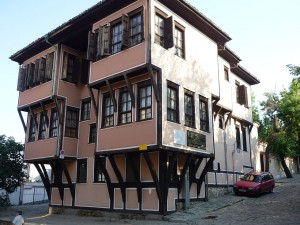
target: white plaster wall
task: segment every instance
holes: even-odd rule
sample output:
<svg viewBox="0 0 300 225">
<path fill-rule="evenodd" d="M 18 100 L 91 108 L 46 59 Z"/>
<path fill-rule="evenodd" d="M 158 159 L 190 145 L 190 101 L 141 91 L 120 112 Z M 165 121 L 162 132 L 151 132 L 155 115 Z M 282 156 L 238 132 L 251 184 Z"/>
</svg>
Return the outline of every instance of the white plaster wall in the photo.
<svg viewBox="0 0 300 225">
<path fill-rule="evenodd" d="M 211 98 L 211 94 L 219 95 L 218 90 L 218 59 L 217 44 L 176 15 L 160 4 L 156 2 L 153 2 L 152 9 L 151 21 L 154 21 L 155 11 L 155 7 L 158 8 L 169 16 L 173 15 L 173 20 L 185 27 L 184 33 L 185 41 L 185 59 L 175 56 L 175 48 L 165 49 L 154 42 L 154 23 L 151 27 L 152 39 L 151 43 L 152 59 L 152 63 L 162 69 L 162 84 L 163 88 L 162 95 L 163 123 L 163 144 L 174 147 L 187 149 L 186 145 L 180 146 L 174 144 L 174 129 L 179 130 L 184 132 L 188 129 L 195 132 L 206 134 L 207 144 L 206 151 L 213 152 L 211 132 L 204 132 L 200 131 L 199 114 L 199 94 L 209 99 Z M 179 100 L 180 124 L 169 122 L 167 122 L 166 106 L 167 102 L 167 79 L 179 85 Z M 196 129 L 184 127 L 184 89 L 187 89 L 195 93 L 195 115 Z M 210 118 L 210 131 L 212 131 L 211 116 Z M 189 148 L 191 150 L 201 151 L 201 150 Z M 209 108 L 211 108 L 211 103 L 209 100 Z M 211 115 L 211 111 L 209 111 L 210 117 Z"/>
</svg>

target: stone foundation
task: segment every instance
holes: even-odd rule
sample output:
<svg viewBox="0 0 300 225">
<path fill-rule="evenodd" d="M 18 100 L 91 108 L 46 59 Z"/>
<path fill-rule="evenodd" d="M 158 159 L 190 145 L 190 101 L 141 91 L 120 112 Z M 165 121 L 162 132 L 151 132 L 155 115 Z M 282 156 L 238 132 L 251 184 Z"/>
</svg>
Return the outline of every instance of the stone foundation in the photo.
<svg viewBox="0 0 300 225">
<path fill-rule="evenodd" d="M 226 188 L 228 187 L 208 187 L 208 199 L 221 196 L 225 195 L 232 192 L 232 187 Z"/>
</svg>

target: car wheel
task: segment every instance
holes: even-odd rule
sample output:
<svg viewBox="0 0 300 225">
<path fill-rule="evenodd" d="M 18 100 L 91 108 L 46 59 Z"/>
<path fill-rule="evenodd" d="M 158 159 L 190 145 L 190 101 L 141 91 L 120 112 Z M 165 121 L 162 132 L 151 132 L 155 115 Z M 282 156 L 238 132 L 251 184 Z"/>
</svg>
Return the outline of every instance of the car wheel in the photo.
<svg viewBox="0 0 300 225">
<path fill-rule="evenodd" d="M 269 191 L 269 193 L 273 193 L 274 186 L 272 186 Z"/>
<path fill-rule="evenodd" d="M 262 190 L 258 189 L 255 194 L 255 197 L 259 197 L 261 195 L 261 191 Z"/>
</svg>

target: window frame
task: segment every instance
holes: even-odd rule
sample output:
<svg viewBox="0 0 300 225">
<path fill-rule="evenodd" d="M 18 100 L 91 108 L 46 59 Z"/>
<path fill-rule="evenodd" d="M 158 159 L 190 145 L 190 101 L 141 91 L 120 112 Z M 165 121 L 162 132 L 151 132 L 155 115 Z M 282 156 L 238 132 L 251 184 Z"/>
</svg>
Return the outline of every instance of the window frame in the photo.
<svg viewBox="0 0 300 225">
<path fill-rule="evenodd" d="M 62 80 L 63 80 L 70 83 L 77 84 L 79 80 L 80 72 L 79 73 L 80 67 L 79 57 L 73 54 L 66 51 L 64 51 L 63 53 L 63 57 L 62 76 Z"/>
<path fill-rule="evenodd" d="M 184 99 L 184 106 L 185 122 L 185 126 L 187 126 L 192 128 L 196 128 L 195 123 L 195 105 L 194 100 L 195 102 L 195 96 L 194 98 L 195 93 L 190 91 L 186 89 L 185 88 Z M 191 98 L 191 105 L 188 105 L 187 98 Z M 191 114 L 188 112 L 190 109 L 192 113 Z M 187 106 L 188 107 L 191 108 L 188 110 Z"/>
<path fill-rule="evenodd" d="M 153 98 L 151 81 L 150 80 L 146 80 L 137 84 L 137 121 L 141 121 L 150 120 L 153 118 L 153 108 L 152 110 L 153 104 Z M 142 97 L 141 96 L 141 90 L 144 88 L 146 88 L 146 95 Z M 141 105 L 141 98 L 145 98 L 145 105 L 143 108 Z M 141 111 L 145 110 L 145 118 L 141 118 Z M 147 99 L 150 98 L 150 104 L 148 107 L 147 103 Z M 151 117 L 147 117 L 147 114 L 150 113 L 146 111 L 150 110 Z M 150 88 L 150 95 L 148 95 L 148 88 Z"/>
<path fill-rule="evenodd" d="M 235 81 L 235 88 L 236 98 L 236 102 L 239 104 L 243 104 L 241 103 L 240 88 L 240 83 L 237 81 Z"/>
<path fill-rule="evenodd" d="M 123 125 L 127 124 L 132 123 L 132 103 L 131 97 L 129 91 L 127 87 L 122 87 L 124 88 L 119 89 L 119 104 L 118 109 L 119 107 L 118 114 L 118 125 Z M 122 116 L 125 115 L 126 115 L 126 122 L 122 122 Z M 125 102 L 121 101 L 123 100 L 122 96 L 124 95 L 122 94 L 126 94 L 126 98 Z M 123 109 L 123 104 L 125 104 L 126 109 L 124 112 Z M 130 114 L 130 122 L 128 119 L 128 114 Z M 130 107 L 128 107 L 128 104 L 130 104 Z"/>
<path fill-rule="evenodd" d="M 58 111 L 54 108 L 52 109 L 51 110 L 50 126 L 49 131 L 49 138 L 57 137 L 58 135 L 58 128 L 59 124 L 58 117 Z M 56 133 L 56 135 L 53 134 Z M 56 118 L 55 116 L 56 113 Z M 54 126 L 55 125 L 57 126 Z"/>
<path fill-rule="evenodd" d="M 178 123 L 180 123 L 179 120 L 180 122 L 179 114 L 180 116 L 179 109 L 179 85 L 174 83 L 170 81 L 167 81 L 167 121 Z M 175 99 L 172 99 L 172 96 L 169 95 L 169 90 L 172 91 L 174 91 L 175 95 Z M 173 108 L 172 107 L 172 100 L 174 103 L 175 109 Z M 171 114 L 175 114 L 172 116 L 175 118 L 173 121 Z"/>
<path fill-rule="evenodd" d="M 247 137 L 246 128 L 244 127 L 242 127 L 242 135 L 243 147 L 243 151 L 247 152 Z"/>
<path fill-rule="evenodd" d="M 28 142 L 34 142 L 36 139 L 36 129 L 37 131 L 35 123 L 36 117 L 36 113 L 35 115 L 31 115 L 30 118 L 28 136 Z"/>
<path fill-rule="evenodd" d="M 79 119 L 79 109 L 77 108 L 72 107 L 68 106 L 67 108 L 65 122 L 65 137 L 76 138 L 78 138 Z M 75 122 L 76 126 L 68 126 L 68 122 L 72 124 L 71 125 L 74 123 L 74 119 L 73 116 L 75 116 Z M 68 119 L 68 113 L 72 113 L 71 118 Z M 75 135 L 73 136 L 71 135 L 72 131 L 74 132 L 75 130 Z"/>
<path fill-rule="evenodd" d="M 111 50 L 111 54 L 115 54 L 122 51 L 123 31 L 123 27 L 122 20 L 120 19 L 118 19 L 112 23 L 110 30 L 111 36 L 110 40 L 111 46 L 110 45 Z M 114 28 L 115 28 L 118 27 L 118 33 L 114 33 Z M 118 48 L 114 49 L 115 45 Z M 117 39 L 115 42 L 115 37 L 117 37 Z"/>
<path fill-rule="evenodd" d="M 102 161 L 104 168 L 106 168 L 106 157 L 102 156 L 100 156 L 96 155 L 94 159 L 94 183 L 106 183 L 104 172 L 102 171 L 102 167 L 98 164 L 102 163 L 98 161 L 101 161 L 102 159 L 103 163 Z"/>
<path fill-rule="evenodd" d="M 97 137 L 97 128 L 96 123 L 93 123 L 89 125 L 89 144 L 91 144 L 96 143 Z"/>
<path fill-rule="evenodd" d="M 229 83 L 229 68 L 225 66 L 224 67 L 224 80 L 228 81 Z"/>
<path fill-rule="evenodd" d="M 113 100 L 111 97 L 109 92 L 105 92 L 107 93 L 103 93 L 102 102 L 102 128 L 104 128 L 113 127 L 115 123 L 114 107 Z M 109 118 L 109 124 L 107 125 L 105 125 L 105 119 L 108 118 Z M 110 99 L 109 105 L 105 105 L 105 103 L 106 99 Z M 106 108 L 109 108 L 110 114 L 106 115 Z M 111 112 L 112 110 L 112 114 Z M 111 122 L 112 120 L 112 124 Z"/>
<path fill-rule="evenodd" d="M 182 26 L 176 23 L 175 25 L 174 32 L 174 39 L 175 55 L 177 55 L 178 57 L 182 57 L 180 58 L 185 59 L 185 32 L 183 27 L 182 29 Z M 181 33 L 181 40 L 179 39 L 178 34 Z M 181 48 L 179 43 L 179 42 L 181 42 Z M 181 52 L 181 54 L 178 53 Z M 179 49 L 180 51 L 177 50 Z"/>
<path fill-rule="evenodd" d="M 41 112 L 40 114 L 39 129 L 38 136 L 38 140 L 42 140 L 46 139 L 47 127 L 46 117 L 47 115 L 47 110 L 44 115 L 44 112 Z"/>
<path fill-rule="evenodd" d="M 241 147 L 241 143 L 240 132 L 240 127 L 238 126 L 235 127 L 236 131 L 235 133 L 236 135 L 236 149 L 239 149 L 240 151 Z"/>
<path fill-rule="evenodd" d="M 202 97 L 204 96 L 199 95 L 199 105 L 200 117 L 199 115 L 200 119 L 200 130 L 202 131 L 209 132 L 209 120 L 208 103 L 208 98 Z M 203 124 L 206 124 L 206 129 L 203 128 Z M 205 114 L 205 119 L 203 119 L 203 114 Z M 204 105 L 204 110 L 203 107 L 203 103 Z"/>
<path fill-rule="evenodd" d="M 87 159 L 77 159 L 77 183 L 87 183 L 87 174 L 88 170 L 87 163 Z M 84 171 L 80 170 L 82 169 L 81 165 L 84 165 Z M 85 174 L 82 174 L 83 173 Z"/>
<path fill-rule="evenodd" d="M 91 98 L 85 98 L 87 99 L 82 99 L 81 104 L 81 116 L 80 114 L 81 121 L 90 120 L 91 118 Z"/>
<path fill-rule="evenodd" d="M 154 41 L 155 43 L 161 45 L 159 46 L 165 47 L 165 22 L 166 18 L 159 13 L 157 11 L 155 14 L 155 23 L 154 21 L 155 26 L 154 33 L 155 31 L 155 36 Z"/>
<path fill-rule="evenodd" d="M 132 47 L 139 44 L 143 42 L 144 38 L 144 23 L 143 12 L 143 8 L 141 8 L 139 9 L 134 11 L 129 14 L 129 46 Z M 141 18 L 140 25 L 138 22 L 135 24 L 134 25 L 136 26 L 133 26 L 132 21 L 136 18 L 140 16 Z M 133 27 L 139 29 L 140 26 L 140 32 L 139 32 L 132 34 Z M 132 41 L 139 36 L 141 37 L 136 39 L 138 40 L 136 41 Z"/>
</svg>

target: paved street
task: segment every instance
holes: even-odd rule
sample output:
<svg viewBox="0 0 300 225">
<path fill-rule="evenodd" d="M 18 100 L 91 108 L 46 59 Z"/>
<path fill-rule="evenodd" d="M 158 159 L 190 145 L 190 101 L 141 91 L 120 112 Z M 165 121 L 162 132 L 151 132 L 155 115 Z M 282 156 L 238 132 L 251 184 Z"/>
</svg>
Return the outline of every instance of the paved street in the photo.
<svg viewBox="0 0 300 225">
<path fill-rule="evenodd" d="M 293 179 L 282 179 L 277 181 L 273 194 L 266 194 L 258 198 L 253 198 L 237 196 L 231 194 L 212 199 L 208 202 L 202 202 L 193 204 L 191 208 L 185 212 L 178 212 L 162 218 L 157 216 L 144 220 L 124 219 L 119 219 L 104 217 L 89 217 L 69 215 L 47 215 L 47 205 L 24 206 L 18 207 L 13 207 L 7 210 L 0 210 L 0 219 L 12 220 L 14 216 L 14 212 L 16 208 L 20 209 L 24 211 L 25 224 L 38 225 L 36 224 L 50 225 L 54 224 L 75 225 L 83 224 L 122 225 L 153 225 L 188 224 L 199 225 L 203 224 L 208 225 L 230 225 L 234 224 L 245 225 L 293 225 L 300 224 L 300 175 L 296 174 Z"/>
</svg>

